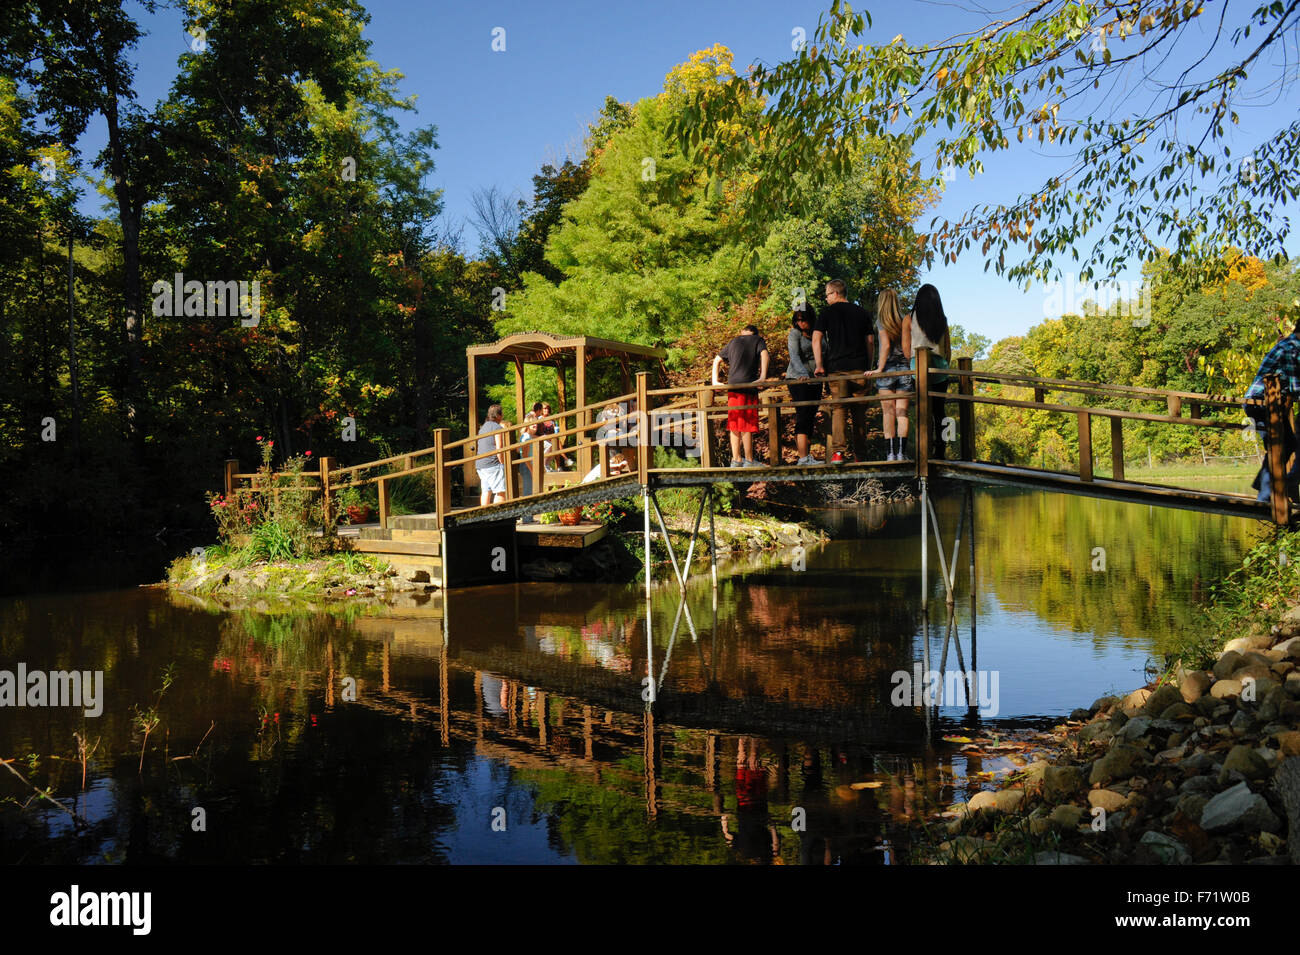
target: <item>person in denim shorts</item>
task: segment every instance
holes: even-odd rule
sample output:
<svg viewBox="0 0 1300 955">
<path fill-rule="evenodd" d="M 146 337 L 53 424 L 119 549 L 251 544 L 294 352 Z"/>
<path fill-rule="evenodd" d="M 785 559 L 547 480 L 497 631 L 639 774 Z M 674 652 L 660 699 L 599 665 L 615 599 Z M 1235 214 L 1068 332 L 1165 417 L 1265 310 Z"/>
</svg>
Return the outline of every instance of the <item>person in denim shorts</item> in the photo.
<svg viewBox="0 0 1300 955">
<path fill-rule="evenodd" d="M 878 296 L 876 325 L 879 336 L 879 360 L 876 372 L 886 375 L 876 379 L 877 391 L 886 398 L 881 403 L 883 432 L 889 444 L 888 461 L 907 461 L 908 397 L 892 398 L 887 396 L 913 391 L 913 380 L 910 374 L 891 376 L 888 372 L 908 372 L 910 368 L 910 323 L 904 321 L 896 292 L 888 288 Z"/>
</svg>

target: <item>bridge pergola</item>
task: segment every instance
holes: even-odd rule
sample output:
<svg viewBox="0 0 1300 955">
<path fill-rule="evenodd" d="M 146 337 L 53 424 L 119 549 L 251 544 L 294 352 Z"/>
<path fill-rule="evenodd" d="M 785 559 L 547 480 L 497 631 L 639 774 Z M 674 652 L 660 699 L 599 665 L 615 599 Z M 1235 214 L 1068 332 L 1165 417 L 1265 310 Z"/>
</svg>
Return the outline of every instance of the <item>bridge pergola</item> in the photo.
<svg viewBox="0 0 1300 955">
<path fill-rule="evenodd" d="M 466 348 L 468 379 L 468 434 L 473 436 L 482 422 L 478 397 L 477 363 L 480 359 L 512 363 L 515 369 L 516 427 L 526 412 L 526 366 L 551 366 L 555 369 L 559 412 L 568 411 L 566 370 L 573 367 L 575 384 L 574 406 L 579 419 L 574 426 L 581 428 L 591 424 L 588 405 L 598 402 L 599 398 L 592 399 L 588 391 L 588 366 L 593 361 L 607 358 L 617 361 L 621 376 L 623 394 L 631 393 L 634 371 L 654 370 L 661 388 L 667 386 L 667 373 L 664 363 L 668 354 L 665 349 L 586 336 L 554 336 L 539 331 L 513 334 L 496 342 Z M 592 465 L 591 448 L 579 447 L 580 471 L 586 472 Z M 466 482 L 478 482 L 471 463 L 466 465 Z"/>
</svg>

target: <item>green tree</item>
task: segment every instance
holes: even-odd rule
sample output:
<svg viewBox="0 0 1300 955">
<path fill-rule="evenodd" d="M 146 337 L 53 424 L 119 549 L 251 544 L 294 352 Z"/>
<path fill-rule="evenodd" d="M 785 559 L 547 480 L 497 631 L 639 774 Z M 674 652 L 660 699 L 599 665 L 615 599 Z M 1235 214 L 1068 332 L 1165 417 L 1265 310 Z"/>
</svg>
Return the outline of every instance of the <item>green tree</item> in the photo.
<svg viewBox="0 0 1300 955">
<path fill-rule="evenodd" d="M 754 177 L 742 197 L 746 210 L 786 208 L 798 201 L 798 173 L 824 182 L 842 174 L 864 142 L 885 137 L 912 143 L 933 136 L 936 167 L 980 173 L 986 158 L 1028 144 L 1060 150 L 1064 168 L 1008 203 L 980 204 L 956 219 L 934 223 L 927 248 L 948 262 L 974 247 L 997 272 L 1019 280 L 1047 275 L 1069 257 L 1078 258 L 1084 275 L 1118 273 L 1134 256 L 1153 260 L 1167 241 L 1173 266 L 1215 271 L 1231 245 L 1283 256 L 1290 223 L 1277 207 L 1300 196 L 1300 121 L 1291 116 L 1245 150 L 1231 146 L 1238 105 L 1259 94 L 1284 97 L 1294 87 L 1294 72 L 1278 68 L 1278 54 L 1300 25 L 1300 2 L 1281 0 L 1236 12 L 1225 7 L 1208 27 L 1217 35 L 1222 55 L 1202 55 L 1199 34 L 1205 6 L 1194 2 L 1126 0 L 1037 4 L 935 43 L 909 43 L 902 34 L 885 44 L 860 44 L 871 18 L 836 0 L 809 43 L 790 60 L 773 66 L 759 65 L 706 96 L 697 94 L 673 127 L 684 143 L 701 147 L 719 131 L 744 122 L 755 92 L 773 105 L 762 116 L 762 134 L 731 151 L 700 150 L 719 174 L 741 169 Z M 1078 246 L 1089 232 L 1097 236 L 1090 250 Z"/>
</svg>

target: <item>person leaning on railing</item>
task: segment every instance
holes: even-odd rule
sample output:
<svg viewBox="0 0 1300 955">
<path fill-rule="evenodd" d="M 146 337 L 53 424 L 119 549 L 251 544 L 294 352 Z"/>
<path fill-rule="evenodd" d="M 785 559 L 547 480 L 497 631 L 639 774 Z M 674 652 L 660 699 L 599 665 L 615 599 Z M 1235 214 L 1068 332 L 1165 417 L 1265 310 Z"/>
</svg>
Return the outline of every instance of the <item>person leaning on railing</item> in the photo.
<svg viewBox="0 0 1300 955">
<path fill-rule="evenodd" d="M 812 332 L 816 314 L 806 303 L 792 313 L 792 325 L 787 341 L 789 360 L 785 375 L 791 399 L 795 402 L 820 402 L 825 384 L 814 377 L 815 355 L 812 343 Z M 811 442 L 818 408 L 817 404 L 807 404 L 795 408 L 795 435 L 798 458 L 797 466 L 811 466 L 823 464 L 811 453 Z"/>
<path fill-rule="evenodd" d="M 480 505 L 485 506 L 491 503 L 498 503 L 505 500 L 505 470 L 506 462 L 504 453 L 498 453 L 489 457 L 479 458 L 475 461 L 475 467 L 480 481 L 481 489 Z M 503 411 L 501 404 L 493 404 L 487 409 L 486 418 L 478 433 L 477 454 L 486 454 L 504 447 L 504 427 L 502 423 Z"/>
<path fill-rule="evenodd" d="M 925 284 L 918 290 L 910 320 L 910 336 L 913 353 L 911 367 L 915 370 L 915 353 L 923 348 L 931 352 L 931 368 L 949 368 L 951 355 L 949 324 L 936 286 Z M 933 392 L 946 392 L 950 382 L 946 375 L 931 373 L 929 380 L 931 418 L 930 458 L 945 458 L 945 446 L 941 440 L 943 419 L 945 415 L 945 400 L 941 397 L 934 397 Z M 918 422 L 918 428 L 924 425 Z"/>
<path fill-rule="evenodd" d="M 865 377 L 875 345 L 875 335 L 870 315 L 865 309 L 848 301 L 846 282 L 832 278 L 825 286 L 826 307 L 817 315 L 813 336 L 816 375 L 849 373 L 863 376 L 862 380 L 846 379 L 829 382 L 832 397 L 844 399 L 867 396 L 868 387 Z M 866 407 L 863 403 L 846 404 L 838 403 L 833 406 L 830 450 L 830 462 L 834 464 L 844 463 L 853 454 L 860 461 L 867 460 Z M 851 419 L 853 449 L 849 448 L 848 426 Z"/>
<path fill-rule="evenodd" d="M 1265 356 L 1255 378 L 1244 396 L 1247 401 L 1257 401 L 1261 403 L 1245 405 L 1245 411 L 1252 421 L 1265 449 L 1264 462 L 1251 485 L 1258 490 L 1258 500 L 1265 503 L 1271 499 L 1271 479 L 1268 467 L 1268 452 L 1267 411 L 1262 403 L 1266 393 L 1266 377 L 1277 376 L 1282 393 L 1293 401 L 1300 395 L 1300 323 L 1298 321 L 1291 334 L 1279 340 Z M 1289 412 L 1282 415 L 1283 427 L 1283 466 L 1297 449 L 1296 438 L 1292 428 Z M 1300 468 L 1300 455 L 1286 474 L 1289 493 L 1293 491 Z"/>
</svg>

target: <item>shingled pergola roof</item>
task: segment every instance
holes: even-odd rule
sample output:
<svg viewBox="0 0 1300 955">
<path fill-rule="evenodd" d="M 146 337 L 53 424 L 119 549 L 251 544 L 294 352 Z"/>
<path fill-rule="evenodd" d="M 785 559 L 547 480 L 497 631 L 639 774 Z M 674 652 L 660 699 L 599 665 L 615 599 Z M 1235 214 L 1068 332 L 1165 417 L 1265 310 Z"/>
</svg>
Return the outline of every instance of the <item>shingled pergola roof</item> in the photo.
<svg viewBox="0 0 1300 955">
<path fill-rule="evenodd" d="M 587 336 L 571 336 L 559 337 L 540 332 L 525 332 L 515 334 L 494 343 L 472 346 L 467 349 L 469 359 L 482 358 L 512 361 L 517 360 L 531 364 L 576 364 L 580 348 L 585 350 L 585 358 L 618 357 L 656 360 L 662 362 L 668 357 L 666 350 L 658 347 L 619 342 Z"/>
<path fill-rule="evenodd" d="M 632 390 L 630 366 L 636 363 L 654 363 L 661 387 L 667 384 L 666 361 L 667 351 L 659 347 L 627 343 L 587 336 L 559 336 L 533 331 L 514 334 L 496 342 L 468 347 L 466 353 L 468 366 L 469 434 L 476 433 L 480 421 L 476 364 L 478 358 L 513 363 L 516 370 L 515 393 L 518 416 L 522 418 L 525 405 L 525 365 L 551 366 L 556 369 L 558 398 L 561 411 L 570 408 L 564 379 L 566 368 L 575 369 L 576 410 L 588 405 L 587 366 L 594 359 L 614 359 L 620 364 L 625 394 Z M 583 472 L 591 467 L 591 449 L 587 447 L 579 450 L 579 463 Z M 466 487 L 477 483 L 477 474 L 468 462 L 465 468 Z M 588 410 L 577 413 L 577 424 L 588 425 L 592 417 Z"/>
</svg>

